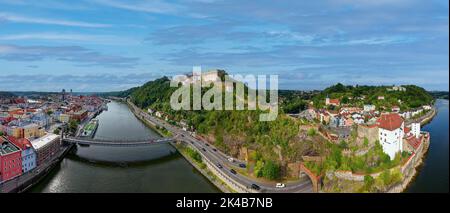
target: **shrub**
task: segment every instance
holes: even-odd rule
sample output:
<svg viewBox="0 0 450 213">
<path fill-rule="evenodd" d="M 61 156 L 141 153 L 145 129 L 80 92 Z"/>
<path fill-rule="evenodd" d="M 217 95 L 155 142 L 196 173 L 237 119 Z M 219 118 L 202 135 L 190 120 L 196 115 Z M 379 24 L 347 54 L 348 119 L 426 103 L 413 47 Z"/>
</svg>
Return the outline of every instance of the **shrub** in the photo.
<svg viewBox="0 0 450 213">
<path fill-rule="evenodd" d="M 264 165 L 263 170 L 262 168 L 262 173 L 263 177 L 268 178 L 266 179 L 274 180 L 279 178 L 280 176 L 280 166 L 275 163 L 272 161 L 267 161 Z"/>
<path fill-rule="evenodd" d="M 364 142 L 363 143 L 364 147 L 367 147 L 369 145 L 369 141 L 367 137 L 364 137 Z"/>
<path fill-rule="evenodd" d="M 371 191 L 371 189 L 372 189 L 375 182 L 374 178 L 373 177 L 369 175 L 365 175 L 364 178 L 364 189 L 367 191 Z"/>
<path fill-rule="evenodd" d="M 307 135 L 311 137 L 316 135 L 316 130 L 314 128 L 310 128 L 309 130 L 308 128 Z"/>
<path fill-rule="evenodd" d="M 256 163 L 255 167 L 254 168 L 254 175 L 257 177 L 261 177 L 263 176 L 263 172 L 262 171 L 264 166 L 264 162 L 260 160 L 259 159 Z"/>
</svg>

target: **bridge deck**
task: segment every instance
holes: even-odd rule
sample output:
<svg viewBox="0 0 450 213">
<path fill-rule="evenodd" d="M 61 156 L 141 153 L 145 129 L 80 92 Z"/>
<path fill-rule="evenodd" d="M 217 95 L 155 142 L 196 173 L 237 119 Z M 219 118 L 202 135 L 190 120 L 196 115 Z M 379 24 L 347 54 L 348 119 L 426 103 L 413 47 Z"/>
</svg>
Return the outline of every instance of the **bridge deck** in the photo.
<svg viewBox="0 0 450 213">
<path fill-rule="evenodd" d="M 134 140 L 136 141 L 130 140 L 115 140 L 117 141 L 107 140 L 89 139 L 83 138 L 67 137 L 62 140 L 71 143 L 81 144 L 86 145 L 92 145 L 113 146 L 133 146 L 148 145 L 152 145 L 165 143 L 173 141 L 173 138 L 152 139 L 144 140 Z"/>
</svg>

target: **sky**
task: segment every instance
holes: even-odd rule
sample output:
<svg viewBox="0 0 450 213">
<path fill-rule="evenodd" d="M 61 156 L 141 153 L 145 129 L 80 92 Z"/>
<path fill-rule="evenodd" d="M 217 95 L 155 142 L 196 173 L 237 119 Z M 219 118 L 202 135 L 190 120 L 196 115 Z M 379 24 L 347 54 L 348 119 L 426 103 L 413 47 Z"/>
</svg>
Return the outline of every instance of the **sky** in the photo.
<svg viewBox="0 0 450 213">
<path fill-rule="evenodd" d="M 77 0 L 0 0 L 0 91 L 60 91 L 64 88 L 79 92 L 96 92 L 124 90 L 163 76 L 170 76 L 192 72 L 192 66 L 201 66 L 203 70 L 223 69 L 232 74 L 279 75 L 279 88 L 305 90 L 322 89 L 338 82 L 351 85 L 394 85 L 415 84 L 430 90 L 449 90 L 449 4 L 447 0 L 324 0 L 320 1 L 294 0 L 166 0 Z"/>
</svg>

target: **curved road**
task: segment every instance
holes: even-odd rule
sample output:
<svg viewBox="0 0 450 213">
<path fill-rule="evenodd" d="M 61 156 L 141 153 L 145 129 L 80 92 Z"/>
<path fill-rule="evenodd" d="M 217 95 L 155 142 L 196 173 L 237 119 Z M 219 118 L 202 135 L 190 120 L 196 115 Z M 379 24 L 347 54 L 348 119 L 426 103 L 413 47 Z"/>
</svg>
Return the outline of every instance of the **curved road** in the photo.
<svg viewBox="0 0 450 213">
<path fill-rule="evenodd" d="M 238 173 L 234 174 L 229 171 L 233 168 L 239 168 L 239 164 L 244 162 L 234 160 L 236 161 L 232 163 L 228 161 L 230 157 L 218 150 L 208 143 L 209 146 L 205 145 L 206 143 L 199 140 L 191 136 L 189 132 L 185 131 L 180 128 L 173 126 L 162 120 L 154 117 L 143 111 L 132 103 L 129 102 L 135 112 L 138 112 L 139 115 L 151 123 L 159 125 L 164 127 L 175 135 L 181 136 L 185 141 L 192 144 L 194 148 L 196 148 L 198 152 L 202 152 L 204 156 L 208 158 L 212 162 L 216 162 L 216 165 L 221 164 L 223 168 L 221 170 L 230 178 L 244 185 L 249 187 L 253 184 L 257 184 L 261 188 L 261 192 L 275 193 L 279 192 L 280 193 L 308 193 L 312 192 L 312 185 L 311 181 L 307 178 L 302 178 L 301 180 L 293 182 L 285 183 L 287 185 L 283 188 L 276 188 L 274 183 L 268 183 L 258 182 L 248 177 L 242 175 Z M 216 149 L 216 151 L 212 150 Z"/>
</svg>

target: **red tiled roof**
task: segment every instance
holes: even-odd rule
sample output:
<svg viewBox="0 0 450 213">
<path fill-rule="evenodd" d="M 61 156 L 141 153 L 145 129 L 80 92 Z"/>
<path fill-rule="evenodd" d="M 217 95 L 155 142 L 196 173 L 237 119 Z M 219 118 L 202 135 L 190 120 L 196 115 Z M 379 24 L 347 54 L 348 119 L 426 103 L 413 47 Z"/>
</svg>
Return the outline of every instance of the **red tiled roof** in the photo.
<svg viewBox="0 0 450 213">
<path fill-rule="evenodd" d="M 379 128 L 382 128 L 391 131 L 401 127 L 403 120 L 397 113 L 393 113 L 389 114 L 382 114 L 378 120 L 377 121 Z"/>
<path fill-rule="evenodd" d="M 409 143 L 416 151 L 417 149 L 420 145 L 422 140 L 422 136 L 421 136 L 418 138 L 415 137 L 415 136 L 411 136 L 407 138 L 408 145 Z"/>
<path fill-rule="evenodd" d="M 32 146 L 31 142 L 27 139 L 25 138 L 16 138 L 12 136 L 9 136 L 7 137 L 9 141 L 21 149 L 24 150 L 28 148 L 32 147 Z"/>
<path fill-rule="evenodd" d="M 406 127 L 405 126 L 404 131 L 405 134 L 410 132 L 410 128 Z"/>
<path fill-rule="evenodd" d="M 334 104 L 339 105 L 340 103 L 339 99 L 330 99 L 329 102 L 330 104 Z"/>
</svg>

